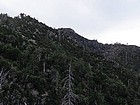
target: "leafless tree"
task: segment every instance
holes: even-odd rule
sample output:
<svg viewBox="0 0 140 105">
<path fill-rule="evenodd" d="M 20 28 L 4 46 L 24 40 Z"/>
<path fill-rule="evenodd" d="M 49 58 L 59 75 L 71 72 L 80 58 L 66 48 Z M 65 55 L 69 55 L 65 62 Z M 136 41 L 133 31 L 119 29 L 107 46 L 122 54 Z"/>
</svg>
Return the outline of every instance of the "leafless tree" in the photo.
<svg viewBox="0 0 140 105">
<path fill-rule="evenodd" d="M 6 81 L 6 76 L 8 75 L 9 71 L 6 72 L 6 69 L 2 68 L 1 67 L 0 76 L 0 94 L 2 91 L 2 86 Z M 3 102 L 0 102 L 0 105 L 3 105 Z"/>
<path fill-rule="evenodd" d="M 75 100 L 79 97 L 74 93 L 73 88 L 73 84 L 74 86 L 73 81 L 74 81 L 73 74 L 71 68 L 71 63 L 70 61 L 69 68 L 67 71 L 67 76 L 63 79 L 64 83 L 63 89 L 67 91 L 66 92 L 62 100 L 62 104 L 60 105 L 75 105 L 73 104 L 77 101 Z"/>
<path fill-rule="evenodd" d="M 6 76 L 8 75 L 9 71 L 6 72 L 6 69 L 2 68 L 1 67 L 0 76 L 0 91 L 2 89 L 2 85 L 6 82 Z"/>
</svg>

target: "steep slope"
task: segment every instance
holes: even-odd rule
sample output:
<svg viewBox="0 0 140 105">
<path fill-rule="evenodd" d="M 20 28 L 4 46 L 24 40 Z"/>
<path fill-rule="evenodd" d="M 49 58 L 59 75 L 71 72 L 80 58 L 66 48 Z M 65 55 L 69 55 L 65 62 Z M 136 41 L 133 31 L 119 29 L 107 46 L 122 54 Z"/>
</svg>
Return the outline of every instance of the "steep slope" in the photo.
<svg viewBox="0 0 140 105">
<path fill-rule="evenodd" d="M 14 18 L 10 17 L 5 14 L 1 14 L 0 17 L 0 77 L 0 104 L 3 105 L 67 105 L 67 101 L 77 105 L 139 105 L 140 101 L 140 77 L 135 71 L 128 68 L 123 63 L 119 62 L 119 66 L 116 65 L 118 61 L 107 59 L 104 55 L 107 50 L 116 48 L 115 45 L 105 45 L 101 44 L 94 40 L 92 41 L 86 39 L 80 36 L 70 29 L 54 29 L 49 27 L 35 19 L 31 17 L 24 14 L 20 14 L 20 16 Z M 112 52 L 111 50 L 110 52 L 109 56 L 111 56 Z"/>
<path fill-rule="evenodd" d="M 97 53 L 103 55 L 106 59 L 111 61 L 117 64 L 117 65 L 121 65 L 126 67 L 127 68 L 132 69 L 138 72 L 139 74 L 140 70 L 140 47 L 139 47 L 132 45 L 125 45 L 118 43 L 113 44 L 115 45 L 111 44 L 104 44 L 100 43 L 96 40 L 89 40 L 81 36 L 76 33 L 71 29 L 67 28 L 62 28 L 57 31 L 61 34 L 66 35 L 64 36 L 69 36 L 70 38 L 71 39 L 77 44 L 84 47 L 86 49 L 95 53 Z"/>
</svg>

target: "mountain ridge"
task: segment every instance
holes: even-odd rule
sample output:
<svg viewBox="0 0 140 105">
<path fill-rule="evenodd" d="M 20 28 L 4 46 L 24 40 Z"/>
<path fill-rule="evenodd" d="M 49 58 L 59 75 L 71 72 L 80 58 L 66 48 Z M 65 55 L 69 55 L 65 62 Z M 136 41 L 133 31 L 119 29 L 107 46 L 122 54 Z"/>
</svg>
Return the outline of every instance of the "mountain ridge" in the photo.
<svg viewBox="0 0 140 105">
<path fill-rule="evenodd" d="M 68 99 L 71 104 L 78 105 L 140 105 L 140 86 L 139 63 L 139 47 L 118 44 L 110 45 L 105 45 L 100 43 L 96 40 L 89 40 L 77 34 L 74 30 L 67 28 L 54 29 L 48 26 L 29 16 L 22 13 L 18 16 L 13 18 L 5 14 L 0 14 L 0 81 L 0 104 L 5 105 L 63 105 L 67 105 Z"/>
<path fill-rule="evenodd" d="M 96 40 L 89 40 L 79 35 L 70 29 L 68 27 L 68 29 L 62 28 L 60 30 L 64 31 L 65 32 L 64 34 L 69 36 L 72 39 L 80 45 L 85 47 L 87 49 L 95 53 L 98 53 L 102 55 L 108 60 L 110 60 L 116 62 L 116 63 L 120 62 L 123 64 L 124 65 L 128 65 L 134 62 L 134 60 L 139 60 L 135 62 L 139 62 L 140 62 L 140 61 L 139 61 L 140 57 L 138 56 L 140 51 L 140 47 L 139 47 L 135 45 L 127 45 L 118 43 L 112 44 L 104 44 L 100 43 Z M 116 58 L 121 54 L 123 54 L 123 57 L 127 59 L 123 59 L 125 62 L 121 62 L 122 61 L 122 59 L 118 59 Z M 137 55 L 135 55 L 135 58 L 130 58 L 130 56 L 132 57 L 134 53 L 137 53 Z M 136 69 L 135 67 L 136 71 L 140 71 L 138 68 L 140 67 L 136 67 Z M 136 66 L 140 65 L 138 64 L 136 65 L 134 66 Z M 126 60 L 131 59 L 128 61 Z M 70 31 L 69 33 L 69 29 L 70 30 Z M 62 32 L 61 34 L 63 34 Z M 58 30 L 59 31 L 59 28 Z M 133 53 L 130 53 L 131 52 Z M 117 59 L 117 62 L 116 61 Z"/>
</svg>

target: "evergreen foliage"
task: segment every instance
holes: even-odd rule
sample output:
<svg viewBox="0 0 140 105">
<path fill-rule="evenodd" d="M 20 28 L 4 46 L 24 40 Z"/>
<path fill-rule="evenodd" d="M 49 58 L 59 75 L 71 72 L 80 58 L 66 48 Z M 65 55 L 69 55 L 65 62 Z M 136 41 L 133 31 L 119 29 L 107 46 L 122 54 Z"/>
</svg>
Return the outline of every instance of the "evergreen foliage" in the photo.
<svg viewBox="0 0 140 105">
<path fill-rule="evenodd" d="M 13 18 L 8 16 L 7 14 L 0 14 L 0 105 L 139 105 L 140 101 L 140 81 L 139 68 L 140 54 L 139 56 L 140 47 L 117 44 L 113 45 L 104 45 L 94 40 L 93 41 L 85 39 L 77 34 L 71 29 L 54 29 L 46 25 L 31 17 L 24 14 Z"/>
</svg>

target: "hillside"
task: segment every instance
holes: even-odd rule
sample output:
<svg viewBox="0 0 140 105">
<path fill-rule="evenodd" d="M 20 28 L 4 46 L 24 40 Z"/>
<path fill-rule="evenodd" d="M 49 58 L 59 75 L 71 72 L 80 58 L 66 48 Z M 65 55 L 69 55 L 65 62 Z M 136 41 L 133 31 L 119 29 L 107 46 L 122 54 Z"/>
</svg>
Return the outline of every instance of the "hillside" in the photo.
<svg viewBox="0 0 140 105">
<path fill-rule="evenodd" d="M 54 29 L 35 19 L 31 17 L 24 14 L 20 14 L 19 16 L 13 18 L 8 16 L 7 14 L 0 14 L 0 79 L 0 105 L 140 105 L 140 77 L 139 72 L 140 48 L 136 46 L 131 46 L 119 44 L 110 45 L 99 43 L 95 40 L 89 40 L 77 34 L 74 30 L 67 28 Z"/>
<path fill-rule="evenodd" d="M 58 32 L 66 36 L 69 36 L 73 41 L 79 45 L 84 47 L 86 49 L 94 53 L 97 53 L 103 55 L 105 59 L 113 62 L 117 64 L 117 65 L 121 65 L 126 67 L 127 68 L 132 69 L 138 72 L 140 72 L 140 47 L 139 47 L 132 45 L 124 45 L 119 43 L 111 44 L 104 44 L 100 43 L 96 40 L 89 40 L 81 36 L 74 32 L 74 30 L 66 28 L 60 28 L 62 29 L 58 29 Z"/>
</svg>

